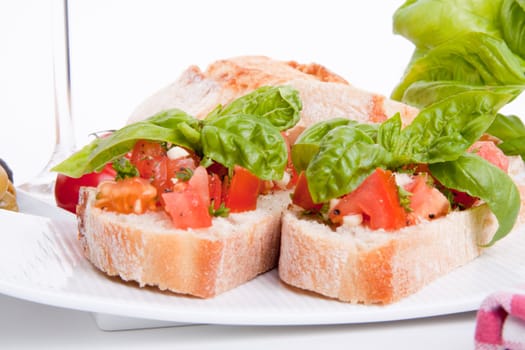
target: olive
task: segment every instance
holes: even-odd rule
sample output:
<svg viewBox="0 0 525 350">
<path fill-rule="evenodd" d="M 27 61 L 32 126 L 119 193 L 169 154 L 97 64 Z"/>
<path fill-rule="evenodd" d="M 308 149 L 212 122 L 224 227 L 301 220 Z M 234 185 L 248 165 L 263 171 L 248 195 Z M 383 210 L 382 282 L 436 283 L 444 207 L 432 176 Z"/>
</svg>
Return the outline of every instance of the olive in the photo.
<svg viewBox="0 0 525 350">
<path fill-rule="evenodd" d="M 1 165 L 0 168 L 0 198 L 2 198 L 7 191 L 8 187 L 10 181 L 9 181 L 7 173 Z"/>
<path fill-rule="evenodd" d="M 4 160 L 0 158 L 0 167 L 3 167 L 6 172 L 9 179 L 12 183 L 14 182 L 13 177 L 13 173 L 7 164 Z"/>
</svg>

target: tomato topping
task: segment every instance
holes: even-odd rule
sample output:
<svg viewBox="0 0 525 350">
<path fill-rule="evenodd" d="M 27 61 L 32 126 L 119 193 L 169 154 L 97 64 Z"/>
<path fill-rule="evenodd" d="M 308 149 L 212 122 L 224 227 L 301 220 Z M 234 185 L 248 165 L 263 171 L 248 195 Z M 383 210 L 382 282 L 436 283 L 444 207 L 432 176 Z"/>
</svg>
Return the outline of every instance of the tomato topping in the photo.
<svg viewBox="0 0 525 350">
<path fill-rule="evenodd" d="M 159 193 L 170 191 L 173 186 L 172 179 L 177 177 L 177 174 L 189 170 L 193 171 L 197 167 L 198 161 L 198 157 L 190 151 L 188 156 L 174 159 L 168 158 L 165 148 L 160 143 L 156 142 L 140 140 L 135 145 L 131 154 L 130 161 L 137 169 L 141 177 L 150 180 L 152 184 L 156 187 Z"/>
<path fill-rule="evenodd" d="M 405 190 L 411 193 L 409 206 L 411 210 L 409 214 L 409 222 L 413 224 L 417 223 L 419 218 L 432 219 L 446 215 L 450 210 L 450 203 L 446 197 L 436 188 L 429 183 L 428 173 L 422 173 L 414 176 L 413 181 L 405 186 Z"/>
<path fill-rule="evenodd" d="M 509 160 L 508 158 L 501 149 L 499 149 L 495 143 L 491 141 L 477 141 L 470 147 L 468 151 L 476 154 L 498 167 L 504 171 L 507 172 L 509 164 Z"/>
<path fill-rule="evenodd" d="M 212 218 L 209 212 L 210 200 L 209 184 L 207 171 L 204 167 L 200 166 L 195 169 L 191 178 L 186 182 L 180 182 L 174 187 L 173 192 L 163 193 L 162 195 L 165 205 L 164 209 L 170 216 L 175 227 L 180 229 L 197 228 L 203 228 L 211 226 L 212 222 Z"/>
<path fill-rule="evenodd" d="M 236 165 L 233 171 L 233 175 L 230 181 L 224 181 L 227 185 L 224 200 L 225 206 L 231 210 L 229 211 L 235 213 L 252 210 L 256 210 L 257 200 L 263 182 L 256 176 L 244 168 Z"/>
<path fill-rule="evenodd" d="M 306 176 L 303 170 L 298 176 L 298 177 L 295 189 L 292 195 L 292 203 L 299 206 L 304 209 L 310 211 L 314 211 L 318 212 L 322 208 L 322 204 L 317 204 L 313 202 L 311 195 L 309 191 Z"/>
<path fill-rule="evenodd" d="M 115 179 L 116 173 L 111 164 L 107 164 L 102 171 L 89 173 L 77 178 L 70 177 L 63 174 L 58 174 L 55 183 L 54 193 L 57 206 L 76 214 L 76 207 L 78 203 L 79 195 L 79 190 L 81 186 L 90 187 L 96 187 L 103 181 Z"/>
<path fill-rule="evenodd" d="M 405 211 L 400 204 L 397 186 L 395 179 L 391 171 L 385 170 L 378 168 L 369 176 L 352 192 L 342 197 L 336 206 L 330 211 L 329 216 L 330 220 L 336 224 L 341 224 L 345 215 L 356 214 L 361 214 L 363 217 L 363 222 L 373 229 L 396 230 L 405 226 L 407 222 L 407 216 Z"/>
<path fill-rule="evenodd" d="M 213 206 L 213 210 L 218 210 L 220 208 L 222 201 L 222 183 L 218 174 L 213 173 L 207 176 L 209 176 L 209 189 L 210 201 Z"/>
<path fill-rule="evenodd" d="M 148 180 L 138 177 L 124 179 L 119 181 L 107 181 L 100 183 L 97 189 L 97 198 L 94 206 L 100 208 L 110 211 L 114 211 L 127 214 L 132 213 L 137 214 L 141 214 L 147 211 L 156 209 L 156 203 L 157 191 L 155 187 L 150 184 Z"/>
</svg>

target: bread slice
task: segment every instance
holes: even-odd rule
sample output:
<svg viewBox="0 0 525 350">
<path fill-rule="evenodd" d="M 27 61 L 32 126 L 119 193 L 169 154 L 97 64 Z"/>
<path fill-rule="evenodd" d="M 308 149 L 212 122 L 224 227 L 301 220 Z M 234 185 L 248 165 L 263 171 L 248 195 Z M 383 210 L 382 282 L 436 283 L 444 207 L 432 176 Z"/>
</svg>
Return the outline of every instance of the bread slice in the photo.
<svg viewBox="0 0 525 350">
<path fill-rule="evenodd" d="M 205 229 L 184 230 L 174 229 L 168 216 L 162 211 L 138 215 L 132 214 L 121 214 L 102 210 L 93 206 L 97 190 L 93 188 L 81 188 L 79 205 L 77 211 L 78 219 L 79 239 L 85 256 L 97 268 L 111 276 L 118 276 L 127 281 L 136 281 L 141 286 L 150 285 L 173 292 L 208 298 L 233 288 L 277 266 L 280 240 L 281 213 L 289 203 L 289 192 L 284 192 L 261 196 L 256 210 L 237 214 L 230 214 L 228 218 L 214 218 L 212 227 Z"/>
<path fill-rule="evenodd" d="M 179 108 L 196 117 L 202 119 L 219 104 L 223 105 L 264 85 L 291 85 L 299 91 L 303 104 L 301 119 L 297 125 L 288 131 L 291 142 L 306 128 L 318 122 L 337 117 L 343 117 L 362 122 L 380 122 L 399 112 L 404 124 L 408 124 L 419 113 L 417 109 L 389 99 L 382 95 L 369 92 L 350 85 L 346 80 L 319 64 L 301 64 L 294 61 L 280 61 L 264 56 L 242 56 L 217 61 L 209 65 L 204 72 L 194 65 L 186 69 L 176 81 L 154 94 L 139 105 L 129 118 L 129 123 L 144 119 L 162 110 L 173 108 Z"/>
<path fill-rule="evenodd" d="M 486 204 L 463 211 L 452 212 L 444 217 L 404 228 L 394 232 L 379 230 L 374 231 L 362 226 L 350 227 L 341 226 L 334 231 L 326 225 L 311 218 L 302 216 L 299 210 L 292 208 L 283 213 L 279 267 L 279 275 L 281 280 L 292 286 L 311 291 L 346 302 L 370 304 L 388 304 L 414 293 L 441 276 L 471 261 L 480 255 L 483 250 L 480 245 L 489 242 L 497 227 L 497 221 Z M 525 187 L 523 163 L 522 159 L 514 159 L 513 178 L 518 184 L 522 200 L 522 204 L 517 225 L 521 223 L 525 217 Z"/>
</svg>

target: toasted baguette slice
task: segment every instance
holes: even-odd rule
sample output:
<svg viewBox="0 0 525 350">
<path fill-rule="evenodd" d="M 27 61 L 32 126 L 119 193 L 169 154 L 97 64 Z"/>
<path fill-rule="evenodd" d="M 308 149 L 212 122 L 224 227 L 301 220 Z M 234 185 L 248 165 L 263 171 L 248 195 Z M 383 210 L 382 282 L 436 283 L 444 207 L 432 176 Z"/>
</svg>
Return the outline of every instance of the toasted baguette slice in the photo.
<svg viewBox="0 0 525 350">
<path fill-rule="evenodd" d="M 224 105 L 264 85 L 291 85 L 299 91 L 303 104 L 301 119 L 297 125 L 288 131 L 289 136 L 292 141 L 306 128 L 318 122 L 337 117 L 344 117 L 361 122 L 382 122 L 399 111 L 404 124 L 408 124 L 418 113 L 417 109 L 389 99 L 384 96 L 353 87 L 344 79 L 319 64 L 302 64 L 292 61 L 280 61 L 263 56 L 242 56 L 213 62 L 203 73 L 197 66 L 191 66 L 173 83 L 159 91 L 139 105 L 129 118 L 129 123 L 144 119 L 164 109 L 178 108 L 198 118 L 202 119 L 219 104 Z"/>
<path fill-rule="evenodd" d="M 171 221 L 164 212 L 150 212 L 141 215 L 116 213 L 102 210 L 93 206 L 97 190 L 93 188 L 82 188 L 77 212 L 78 218 L 79 239 L 85 255 L 94 266 L 111 276 L 118 276 L 127 281 L 136 281 L 140 286 L 151 285 L 161 289 L 204 298 L 208 298 L 233 288 L 275 267 L 278 260 L 282 210 L 289 204 L 289 192 L 284 192 L 263 196 L 259 199 L 257 210 L 231 215 L 227 218 L 214 218 L 212 227 L 206 229 L 182 230 L 173 228 Z"/>
<path fill-rule="evenodd" d="M 414 293 L 439 277 L 471 261 L 480 255 L 483 250 L 480 245 L 489 242 L 497 227 L 497 221 L 486 204 L 468 210 L 452 212 L 444 217 L 404 228 L 394 232 L 379 230 L 372 231 L 362 226 L 348 227 L 340 227 L 334 231 L 324 224 L 301 215 L 300 211 L 292 207 L 283 214 L 279 268 L 279 276 L 287 284 L 346 302 L 370 304 L 388 304 Z M 520 159 L 514 159 L 515 167 L 513 177 L 518 184 L 522 200 L 521 208 L 517 225 L 521 223 L 525 217 L 525 187 L 523 163 Z"/>
</svg>

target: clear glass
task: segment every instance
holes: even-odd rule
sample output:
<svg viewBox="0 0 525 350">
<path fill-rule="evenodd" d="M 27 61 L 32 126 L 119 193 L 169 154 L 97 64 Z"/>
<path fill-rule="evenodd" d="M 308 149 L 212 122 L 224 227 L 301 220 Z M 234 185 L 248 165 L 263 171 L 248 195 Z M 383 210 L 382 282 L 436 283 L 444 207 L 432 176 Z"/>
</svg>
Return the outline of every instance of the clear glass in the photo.
<svg viewBox="0 0 525 350">
<path fill-rule="evenodd" d="M 53 63 L 52 67 L 53 73 L 54 97 L 55 141 L 54 149 L 48 162 L 40 172 L 33 178 L 27 182 L 18 186 L 18 189 L 46 201 L 54 203 L 54 187 L 56 175 L 51 169 L 74 152 L 75 146 L 74 126 L 71 112 L 70 75 L 69 25 L 68 4 L 68 0 L 52 0 L 52 18 L 53 32 L 52 43 L 53 43 L 52 58 Z"/>
</svg>

